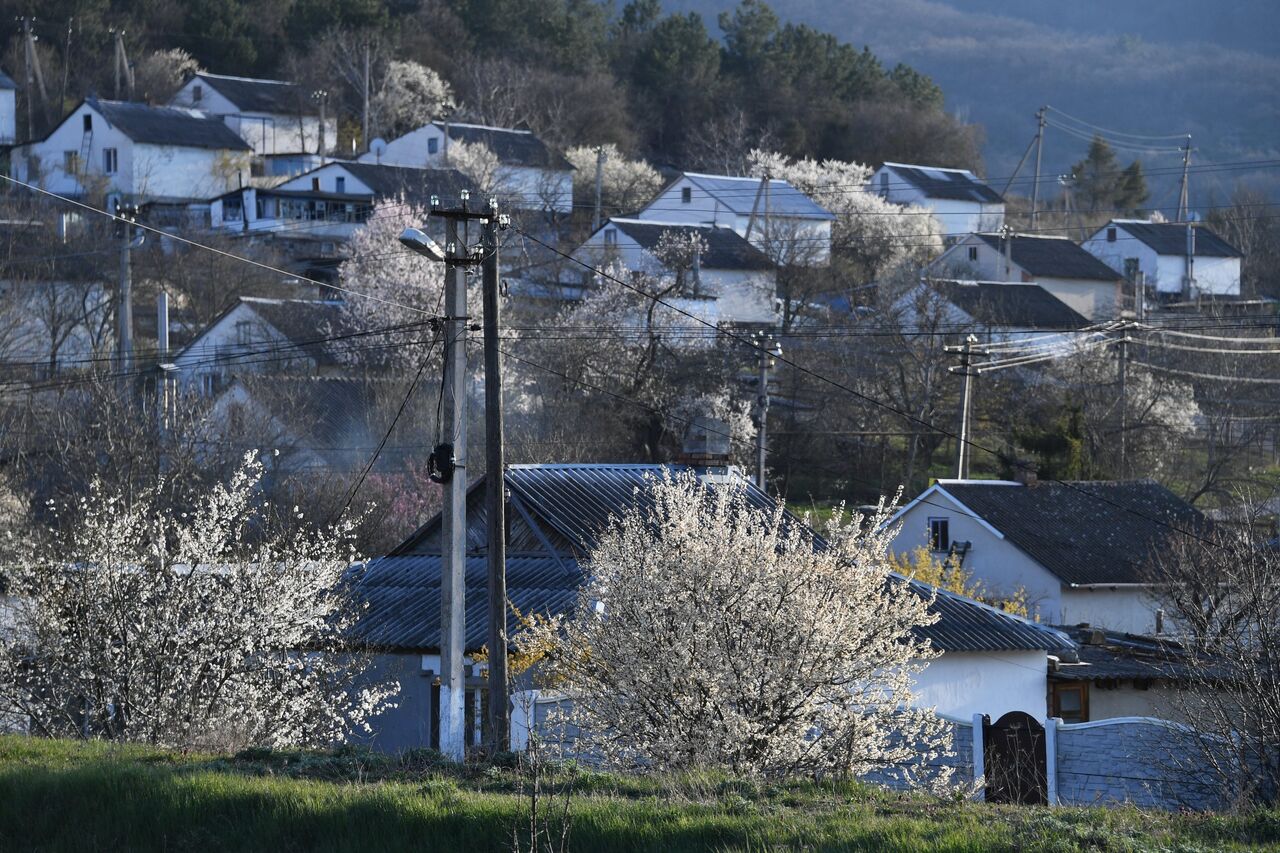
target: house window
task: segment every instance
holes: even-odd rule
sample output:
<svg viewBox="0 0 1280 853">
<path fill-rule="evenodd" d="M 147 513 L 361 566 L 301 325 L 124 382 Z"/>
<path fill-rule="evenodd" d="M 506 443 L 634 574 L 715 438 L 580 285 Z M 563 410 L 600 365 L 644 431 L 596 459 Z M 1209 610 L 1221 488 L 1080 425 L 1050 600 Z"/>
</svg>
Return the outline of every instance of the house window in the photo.
<svg viewBox="0 0 1280 853">
<path fill-rule="evenodd" d="M 1089 721 L 1088 702 L 1088 682 L 1070 682 L 1068 683 L 1053 683 L 1052 688 L 1052 716 L 1059 718 L 1065 723 L 1080 723 Z"/>
<path fill-rule="evenodd" d="M 242 346 L 252 343 L 252 323 L 248 321 L 238 321 L 235 325 L 236 338 L 237 344 Z"/>
<path fill-rule="evenodd" d="M 91 132 L 93 128 L 92 125 L 92 114 L 87 113 L 82 116 L 83 128 L 83 132 Z"/>
<path fill-rule="evenodd" d="M 1129 281 L 1136 281 L 1138 273 L 1140 269 L 1139 262 L 1139 258 L 1125 258 L 1123 267 L 1125 278 Z"/>
<path fill-rule="evenodd" d="M 880 186 L 882 194 L 887 197 L 889 193 L 889 173 L 886 171 L 882 171 L 880 175 Z"/>
<path fill-rule="evenodd" d="M 320 179 L 317 177 L 313 177 L 311 180 L 311 187 L 312 191 L 316 192 L 320 192 Z"/>
<path fill-rule="evenodd" d="M 105 148 L 103 151 L 103 167 L 104 173 L 109 175 L 117 173 L 118 168 L 118 152 L 116 148 Z"/>
<path fill-rule="evenodd" d="M 79 155 L 77 151 L 64 151 L 64 172 L 67 174 L 77 174 L 79 171 Z"/>
<path fill-rule="evenodd" d="M 686 186 L 681 189 L 681 199 L 682 203 L 687 204 L 691 203 L 692 193 L 691 187 Z"/>
<path fill-rule="evenodd" d="M 345 177 L 335 177 L 335 192 L 340 194 L 345 193 Z"/>
<path fill-rule="evenodd" d="M 200 102 L 203 97 L 203 86 L 198 84 L 193 86 L 192 91 L 192 98 L 193 102 Z"/>
<path fill-rule="evenodd" d="M 970 262 L 976 262 L 978 259 L 978 250 L 976 246 L 969 246 L 968 249 L 968 258 Z"/>
<path fill-rule="evenodd" d="M 949 532 L 949 518 L 929 518 L 930 548 L 936 552 L 945 552 L 949 550 L 951 542 Z"/>
<path fill-rule="evenodd" d="M 436 138 L 430 138 L 427 142 L 427 148 L 428 154 L 433 155 L 438 152 L 439 144 L 439 140 Z"/>
<path fill-rule="evenodd" d="M 204 397 L 213 397 L 217 392 L 220 384 L 219 379 L 219 375 L 215 373 L 205 373 L 201 375 L 201 392 Z"/>
<path fill-rule="evenodd" d="M 614 228 L 605 229 L 604 236 L 604 242 L 606 246 L 612 246 L 617 244 L 617 230 Z"/>
<path fill-rule="evenodd" d="M 1117 229 L 1114 227 L 1107 227 L 1106 238 L 1107 242 L 1116 242 L 1117 238 Z"/>
</svg>

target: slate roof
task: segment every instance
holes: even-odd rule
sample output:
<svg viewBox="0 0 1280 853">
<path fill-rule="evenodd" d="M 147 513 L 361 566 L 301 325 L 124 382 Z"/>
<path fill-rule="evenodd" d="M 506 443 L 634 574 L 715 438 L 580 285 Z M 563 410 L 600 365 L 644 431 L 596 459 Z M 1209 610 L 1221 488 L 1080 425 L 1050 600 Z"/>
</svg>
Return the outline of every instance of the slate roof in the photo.
<svg viewBox="0 0 1280 853">
<path fill-rule="evenodd" d="M 1022 283 L 944 281 L 936 281 L 930 283 L 953 305 L 979 323 L 994 325 L 1010 325 L 1029 329 L 1072 330 L 1086 327 L 1090 321 L 1037 284 Z"/>
<path fill-rule="evenodd" d="M 1012 239 L 1012 259 L 1015 264 L 1034 276 L 1103 281 L 1115 281 L 1120 277 L 1113 269 L 1069 239 L 1013 234 Z M 1004 252 L 1004 238 L 1000 234 L 980 233 L 973 235 L 999 252 Z"/>
<path fill-rule="evenodd" d="M 1002 203 L 1004 199 L 971 171 L 885 162 L 883 166 L 892 170 L 900 179 L 909 183 L 929 198 L 984 203 Z"/>
<path fill-rule="evenodd" d="M 303 87 L 294 82 L 240 77 L 203 72 L 195 76 L 244 111 L 291 115 L 318 115 L 318 105 L 307 94 Z"/>
<path fill-rule="evenodd" d="M 1010 542 L 1068 585 L 1145 583 L 1147 557 L 1176 529 L 1196 529 L 1205 522 L 1199 511 L 1153 480 L 1119 481 L 1042 482 L 1030 487 L 1002 481 L 943 481 L 937 486 L 1005 536 Z"/>
<path fill-rule="evenodd" d="M 245 303 L 266 322 L 298 346 L 299 350 L 323 365 L 338 364 L 345 349 L 339 342 L 323 341 L 318 339 L 339 335 L 355 329 L 344 303 L 336 301 L 296 299 L 274 299 L 255 297 L 240 297 L 240 302 Z"/>
<path fill-rule="evenodd" d="M 90 99 L 86 102 L 96 110 L 113 126 L 135 143 L 181 147 L 236 150 L 251 150 L 250 145 L 224 124 L 222 120 L 176 107 L 158 107 L 139 103 Z"/>
<path fill-rule="evenodd" d="M 682 235 L 699 234 L 707 244 L 707 251 L 701 255 L 701 266 L 705 269 L 738 270 L 768 270 L 776 268 L 767 255 L 744 238 L 731 228 L 708 225 L 694 225 L 678 223 L 662 223 L 643 220 L 611 218 L 604 227 L 615 226 L 644 248 L 651 251 L 657 247 L 663 233 L 671 231 Z"/>
<path fill-rule="evenodd" d="M 410 198 L 425 198 L 431 195 L 438 195 L 445 203 L 451 203 L 459 199 L 461 191 L 465 189 L 472 193 L 473 200 L 479 198 L 478 190 L 472 182 L 455 169 L 421 168 L 344 161 L 336 164 L 372 189 L 375 199 L 404 195 Z M 330 168 L 323 165 L 320 169 Z"/>
<path fill-rule="evenodd" d="M 574 170 L 572 164 L 560 153 L 551 149 L 531 131 L 452 122 L 436 124 L 442 128 L 447 127 L 449 139 L 471 144 L 483 144 L 491 150 L 503 164 L 562 170 Z"/>
<path fill-rule="evenodd" d="M 760 178 L 716 175 L 686 172 L 681 175 L 702 189 L 735 214 L 750 215 L 762 182 Z M 773 179 L 769 182 L 769 212 L 774 215 L 821 220 L 834 220 L 835 216 L 804 193 L 785 180 Z"/>
<path fill-rule="evenodd" d="M 534 465 L 509 467 L 505 482 L 514 502 L 527 511 L 549 540 L 581 544 L 578 554 L 591 547 L 613 517 L 633 506 L 645 503 L 651 481 L 664 470 L 679 471 L 683 466 L 633 465 Z M 434 554 L 412 554 L 415 544 L 439 527 L 437 516 L 386 557 L 375 560 L 357 572 L 356 587 L 368 606 L 355 631 L 360 638 L 380 646 L 417 651 L 439 649 L 441 557 Z M 931 611 L 942 617 L 937 622 L 918 631 L 943 651 L 1071 650 L 1074 645 L 1061 633 L 951 593 L 939 591 Z M 551 553 L 508 553 L 508 595 L 521 612 L 561 613 L 571 607 L 584 576 L 573 553 Z M 483 539 L 469 531 L 466 620 L 467 649 L 477 649 L 486 642 L 486 566 L 476 546 Z M 735 474 L 724 474 L 745 486 L 748 503 L 765 510 L 775 507 L 774 499 Z M 476 483 L 468 496 L 469 529 L 472 506 L 482 495 L 481 483 Z M 933 588 L 908 580 L 916 594 L 929 596 Z M 512 615 L 507 626 L 513 636 L 519 631 Z M 508 517 L 519 517 L 518 509 Z"/>
<path fill-rule="evenodd" d="M 1158 223 L 1130 220 L 1116 220 L 1106 225 L 1101 233 L 1105 234 L 1105 227 L 1119 227 L 1161 255 L 1186 256 L 1186 225 L 1182 223 Z M 1242 253 L 1207 227 L 1202 225 L 1194 225 L 1195 235 L 1194 257 L 1241 257 Z"/>
<path fill-rule="evenodd" d="M 1193 674 L 1192 666 L 1201 669 L 1202 665 L 1194 664 L 1184 648 L 1175 641 L 1149 636 L 1097 629 L 1087 625 L 1059 626 L 1059 630 L 1071 637 L 1077 644 L 1074 662 L 1059 667 L 1052 675 L 1055 680 L 1078 681 L 1153 679 L 1174 679 L 1188 677 Z"/>
</svg>

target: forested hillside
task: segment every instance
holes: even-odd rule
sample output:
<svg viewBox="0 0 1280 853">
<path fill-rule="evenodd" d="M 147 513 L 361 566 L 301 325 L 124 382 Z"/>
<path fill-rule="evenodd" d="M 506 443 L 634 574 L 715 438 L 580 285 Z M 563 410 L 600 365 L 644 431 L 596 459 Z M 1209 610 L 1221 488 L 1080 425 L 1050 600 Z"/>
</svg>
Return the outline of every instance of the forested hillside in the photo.
<svg viewBox="0 0 1280 853">
<path fill-rule="evenodd" d="M 36 16 L 37 51 L 49 95 L 47 110 L 36 109 L 36 135 L 88 91 L 110 96 L 115 86 L 113 31 L 124 31 L 124 47 L 138 77 L 135 98 L 162 100 L 175 76 L 193 66 L 171 50 L 184 50 L 202 69 L 232 75 L 288 77 L 328 93 L 344 122 L 343 145 L 357 144 L 368 56 L 371 93 L 394 83 L 393 61 L 410 59 L 434 69 L 451 84 L 460 105 L 457 118 L 506 125 L 524 123 L 555 144 L 612 144 L 661 164 L 736 171 L 745 152 L 756 146 L 802 155 L 874 162 L 888 157 L 979 167 L 979 132 L 942 112 L 943 93 L 929 78 L 904 65 L 886 65 L 874 53 L 808 26 L 784 24 L 762 3 L 749 0 L 717 20 L 690 13 L 667 14 L 658 0 L 633 0 L 621 6 L 589 0 L 92 0 L 6 0 L 0 12 L 9 29 L 3 65 L 21 85 L 27 71 L 18 16 Z M 25 120 L 25 102 L 20 94 L 19 115 Z M 387 130 L 375 121 L 371 136 Z"/>
</svg>

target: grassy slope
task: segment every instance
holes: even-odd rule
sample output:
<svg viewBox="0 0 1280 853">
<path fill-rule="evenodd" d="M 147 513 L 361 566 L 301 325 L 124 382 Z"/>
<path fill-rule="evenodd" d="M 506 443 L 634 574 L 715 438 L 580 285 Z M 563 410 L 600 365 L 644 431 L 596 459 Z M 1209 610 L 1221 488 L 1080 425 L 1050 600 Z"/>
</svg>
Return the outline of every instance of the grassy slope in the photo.
<svg viewBox="0 0 1280 853">
<path fill-rule="evenodd" d="M 527 801 L 515 794 L 516 775 L 506 770 L 461 770 L 424 761 L 401 763 L 370 755 L 275 754 L 233 759 L 178 755 L 148 748 L 0 737 L 0 848 L 8 850 L 509 850 L 513 828 L 527 820 Z M 571 836 L 574 850 L 712 851 L 768 849 L 946 851 L 983 850 L 1171 850 L 1280 849 L 1280 817 L 1265 813 L 1238 817 L 1152 814 L 1128 809 L 1028 809 L 952 803 L 888 794 L 859 786 L 800 783 L 764 787 L 708 776 L 656 779 L 627 778 L 578 772 Z"/>
</svg>

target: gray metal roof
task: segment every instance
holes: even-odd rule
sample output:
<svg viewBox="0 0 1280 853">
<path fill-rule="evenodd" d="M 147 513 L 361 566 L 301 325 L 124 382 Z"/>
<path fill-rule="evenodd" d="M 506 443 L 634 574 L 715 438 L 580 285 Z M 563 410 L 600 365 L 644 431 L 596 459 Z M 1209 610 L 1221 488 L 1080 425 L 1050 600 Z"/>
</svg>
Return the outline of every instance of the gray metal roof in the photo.
<svg viewBox="0 0 1280 853">
<path fill-rule="evenodd" d="M 1009 238 L 993 233 L 980 233 L 973 235 L 1001 253 L 1005 250 L 1005 240 L 1012 239 L 1011 254 L 1014 263 L 1034 276 L 1039 276 L 1112 282 L 1118 280 L 1120 275 L 1093 255 L 1069 239 L 1016 234 Z"/>
<path fill-rule="evenodd" d="M 1119 220 L 1110 222 L 1107 227 L 1116 227 L 1122 229 L 1161 255 L 1185 256 L 1187 249 L 1187 223 L 1160 223 L 1126 220 Z M 1242 253 L 1206 226 L 1192 225 L 1194 232 L 1194 257 L 1241 257 Z"/>
<path fill-rule="evenodd" d="M 181 108 L 152 106 L 140 103 L 89 99 L 87 103 L 102 115 L 104 119 L 135 143 L 225 150 L 251 150 L 251 146 L 219 119 L 203 115 L 198 115 Z"/>
<path fill-rule="evenodd" d="M 684 466 L 598 464 L 510 466 L 505 482 L 513 500 L 529 513 L 547 541 L 565 543 L 573 553 L 524 552 L 508 554 L 508 595 L 522 613 L 538 612 L 563 613 L 571 607 L 583 578 L 576 556 L 586 553 L 614 517 L 645 502 L 654 478 L 684 470 Z M 357 586 L 369 606 L 357 629 L 360 637 L 381 646 L 423 651 L 438 649 L 439 638 L 441 557 L 420 552 L 437 541 L 438 515 L 388 556 L 372 562 Z M 1067 650 L 1074 646 L 1058 632 L 955 594 L 939 591 L 931 609 L 941 617 L 936 623 L 917 630 L 942 651 Z M 467 646 L 473 650 L 485 642 L 487 580 L 482 537 L 469 535 L 467 575 Z M 745 486 L 748 502 L 761 509 L 774 509 L 775 500 L 735 473 L 721 475 Z M 468 521 L 483 506 L 482 480 L 468 490 Z M 523 549 L 535 539 L 515 530 L 519 511 L 508 514 Z M 912 590 L 926 598 L 934 591 L 927 585 L 910 580 Z M 518 626 L 508 624 L 513 636 Z"/>
<path fill-rule="evenodd" d="M 759 178 L 715 175 L 687 172 L 682 175 L 714 198 L 731 211 L 740 215 L 750 215 L 763 181 Z M 789 182 L 779 179 L 771 179 L 769 183 L 769 214 L 774 215 L 821 220 L 834 220 L 835 216 Z M 760 209 L 763 213 L 763 198 Z"/>
<path fill-rule="evenodd" d="M 919 190 L 928 198 L 986 203 L 1002 203 L 1004 198 L 969 170 L 952 169 L 885 162 L 883 166 L 893 170 L 899 177 Z"/>
<path fill-rule="evenodd" d="M 769 270 L 777 267 L 766 254 L 757 248 L 731 228 L 720 226 L 677 223 L 665 223 L 625 218 L 611 218 L 603 227 L 615 227 L 629 236 L 639 245 L 647 250 L 655 250 L 664 233 L 672 232 L 681 236 L 697 234 L 704 240 L 707 248 L 700 258 L 701 268 L 727 270 Z"/>
<path fill-rule="evenodd" d="M 202 72 L 196 76 L 243 111 L 290 115 L 318 115 L 318 103 L 310 97 L 308 91 L 297 83 L 286 81 L 240 77 Z"/>
<path fill-rule="evenodd" d="M 988 282 L 970 282 L 935 280 L 929 283 L 948 301 L 978 323 L 994 325 L 1010 325 L 1030 329 L 1059 330 L 1073 330 L 1088 327 L 1089 321 L 1039 285 L 1026 283 Z"/>
<path fill-rule="evenodd" d="M 489 148 L 503 164 L 569 171 L 575 169 L 563 155 L 549 147 L 529 130 L 496 127 L 463 123 L 448 123 L 436 122 L 437 126 L 447 130 L 449 139 L 470 144 L 482 144 Z"/>
</svg>

